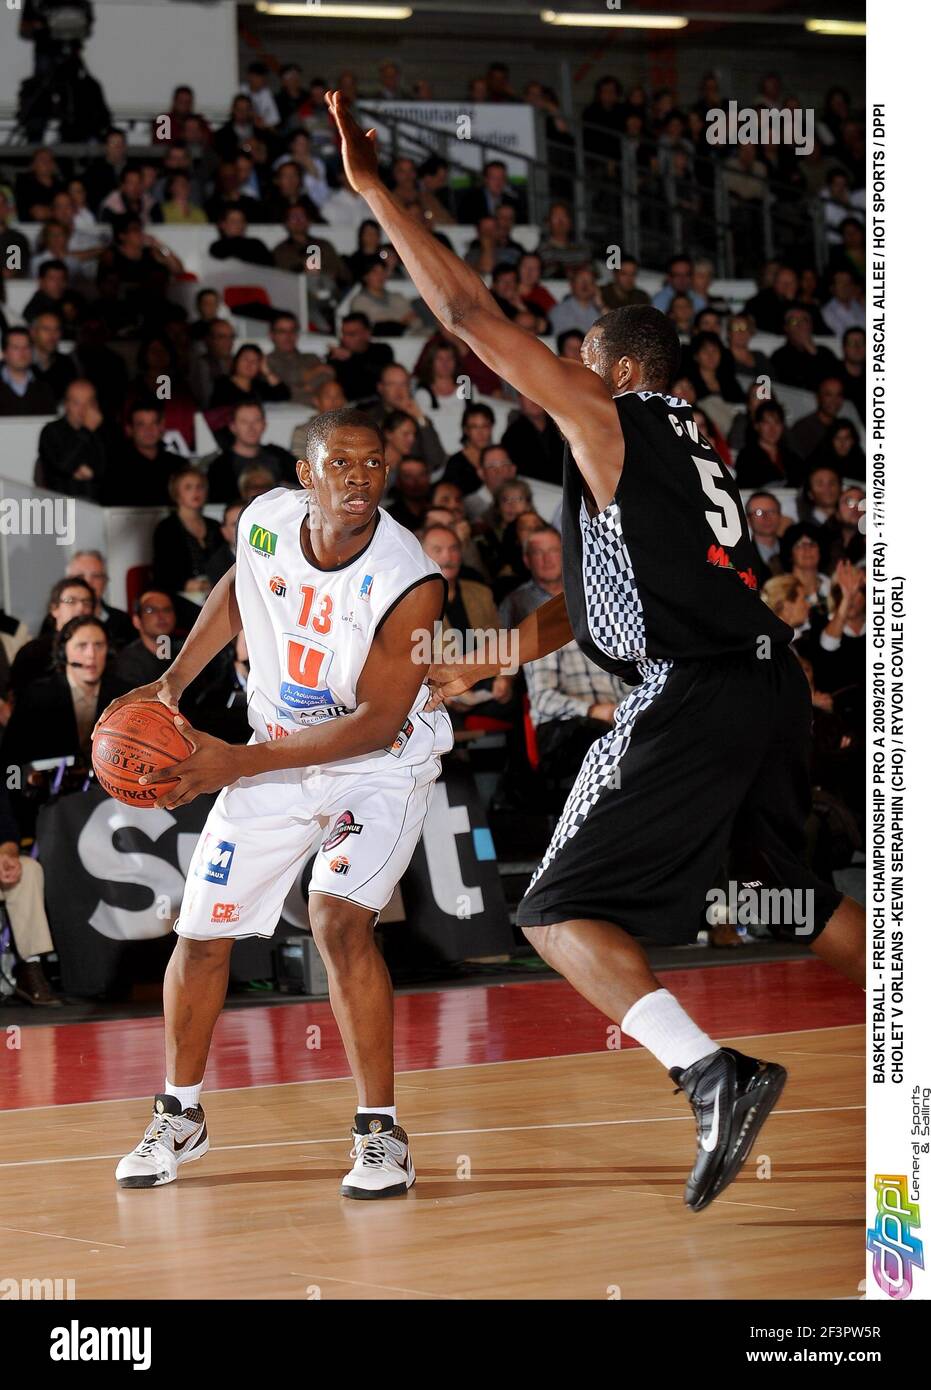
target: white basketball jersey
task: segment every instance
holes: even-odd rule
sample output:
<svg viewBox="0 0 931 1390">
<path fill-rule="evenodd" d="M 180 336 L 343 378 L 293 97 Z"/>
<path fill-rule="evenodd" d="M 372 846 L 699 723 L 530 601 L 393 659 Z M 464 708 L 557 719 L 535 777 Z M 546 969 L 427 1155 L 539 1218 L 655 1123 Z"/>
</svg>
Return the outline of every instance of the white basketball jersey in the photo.
<svg viewBox="0 0 931 1390">
<path fill-rule="evenodd" d="M 380 508 L 372 538 L 362 552 L 335 569 L 319 569 L 306 560 L 300 541 L 302 523 L 307 515 L 307 493 L 280 487 L 255 499 L 241 515 L 238 530 L 235 589 L 249 655 L 248 718 L 258 742 L 284 737 L 318 723 L 351 713 L 356 707 L 356 686 L 378 628 L 405 594 L 439 570 L 414 537 Z M 339 763 L 353 769 L 391 765 L 390 759 L 411 764 L 448 751 L 453 742 L 450 721 L 444 709 L 423 713 L 429 690 L 423 684 L 391 747 Z"/>
</svg>

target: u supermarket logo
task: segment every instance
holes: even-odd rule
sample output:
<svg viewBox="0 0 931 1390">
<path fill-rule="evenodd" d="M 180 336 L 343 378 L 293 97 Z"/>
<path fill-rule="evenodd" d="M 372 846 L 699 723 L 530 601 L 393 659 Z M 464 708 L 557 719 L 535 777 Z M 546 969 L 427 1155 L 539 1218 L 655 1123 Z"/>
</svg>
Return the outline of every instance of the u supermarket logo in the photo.
<svg viewBox="0 0 931 1390">
<path fill-rule="evenodd" d="M 249 535 L 249 545 L 258 552 L 272 556 L 276 554 L 277 534 L 255 523 L 251 528 Z"/>
<path fill-rule="evenodd" d="M 922 1242 L 912 1232 L 912 1227 L 920 1229 L 919 1206 L 908 1200 L 905 1175 L 877 1175 L 873 1181 L 877 1196 L 877 1213 L 874 1226 L 868 1230 L 867 1248 L 873 1255 L 872 1270 L 877 1286 L 892 1299 L 904 1299 L 910 1295 L 913 1285 L 913 1269 L 924 1269 Z"/>
</svg>

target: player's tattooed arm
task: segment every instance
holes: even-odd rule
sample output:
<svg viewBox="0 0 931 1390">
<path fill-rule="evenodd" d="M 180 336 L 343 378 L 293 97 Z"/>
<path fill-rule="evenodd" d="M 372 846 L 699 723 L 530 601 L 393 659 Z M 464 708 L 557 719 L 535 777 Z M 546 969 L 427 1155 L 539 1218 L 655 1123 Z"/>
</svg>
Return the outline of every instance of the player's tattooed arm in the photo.
<svg viewBox="0 0 931 1390">
<path fill-rule="evenodd" d="M 444 327 L 464 340 L 488 367 L 550 413 L 565 437 L 600 511 L 612 501 L 618 486 L 624 441 L 610 392 L 598 375 L 581 364 L 557 357 L 538 337 L 507 319 L 478 274 L 415 219 L 384 185 L 378 169 L 374 131 L 364 132 L 348 111 L 339 93 L 327 92 L 327 102 L 340 134 L 344 166 L 351 185 L 368 203 L 424 301 Z"/>
<path fill-rule="evenodd" d="M 512 673 L 521 665 L 528 664 L 559 649 L 572 640 L 573 635 L 563 594 L 558 594 L 528 615 L 517 628 L 508 632 L 500 645 L 503 660 L 494 663 L 465 659 L 457 663 L 444 663 L 431 666 L 429 680 L 431 696 L 426 708 L 431 709 L 462 694 L 480 681 L 494 677 L 504 672 Z"/>
</svg>

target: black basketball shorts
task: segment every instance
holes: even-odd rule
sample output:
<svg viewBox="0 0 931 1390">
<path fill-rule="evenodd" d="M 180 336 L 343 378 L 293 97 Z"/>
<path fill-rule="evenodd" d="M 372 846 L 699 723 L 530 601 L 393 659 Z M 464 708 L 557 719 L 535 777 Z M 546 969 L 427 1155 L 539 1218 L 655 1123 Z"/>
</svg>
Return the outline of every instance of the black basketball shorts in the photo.
<svg viewBox="0 0 931 1390">
<path fill-rule="evenodd" d="M 781 935 L 788 925 L 803 945 L 821 932 L 843 896 L 813 874 L 804 862 L 805 824 L 810 807 L 809 763 L 812 721 L 811 695 L 803 670 L 788 647 L 778 647 L 767 660 L 750 653 L 692 662 L 641 662 L 643 681 L 621 704 L 614 726 L 589 749 L 544 857 L 517 912 L 518 925 L 530 927 L 577 919 L 607 920 L 653 941 L 669 944 L 693 942 L 709 902 L 709 893 L 730 849 L 735 883 L 751 885 L 767 908 L 782 913 Z"/>
</svg>

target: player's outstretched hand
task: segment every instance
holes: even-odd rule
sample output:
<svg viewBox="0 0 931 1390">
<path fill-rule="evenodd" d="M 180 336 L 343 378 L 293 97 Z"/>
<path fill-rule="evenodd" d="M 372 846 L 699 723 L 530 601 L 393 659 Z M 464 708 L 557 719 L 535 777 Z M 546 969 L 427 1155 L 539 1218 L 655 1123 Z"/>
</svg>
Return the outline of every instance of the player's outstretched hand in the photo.
<svg viewBox="0 0 931 1390">
<path fill-rule="evenodd" d="M 327 106 L 336 124 L 341 140 L 343 165 L 351 187 L 362 196 L 382 182 L 379 171 L 376 150 L 376 138 L 374 128 L 364 132 L 349 111 L 341 92 L 328 90 L 325 95 Z"/>
<path fill-rule="evenodd" d="M 424 711 L 430 711 L 466 692 L 481 680 L 499 674 L 488 667 L 463 661 L 456 663 L 436 663 L 431 666 L 426 680 L 431 692 L 429 700 L 424 707 Z"/>
<path fill-rule="evenodd" d="M 170 784 L 154 804 L 158 807 L 170 810 L 188 803 L 199 795 L 217 791 L 222 787 L 238 780 L 241 775 L 238 756 L 242 749 L 193 728 L 183 717 L 177 716 L 174 722 L 179 731 L 194 749 L 189 757 L 156 773 L 139 779 L 140 785 Z"/>
<path fill-rule="evenodd" d="M 183 690 L 178 688 L 167 678 L 163 677 L 158 680 L 134 689 L 112 701 L 101 714 L 95 725 L 94 733 L 119 708 L 127 704 L 159 700 L 175 713 L 178 714 L 178 703 Z"/>
</svg>

